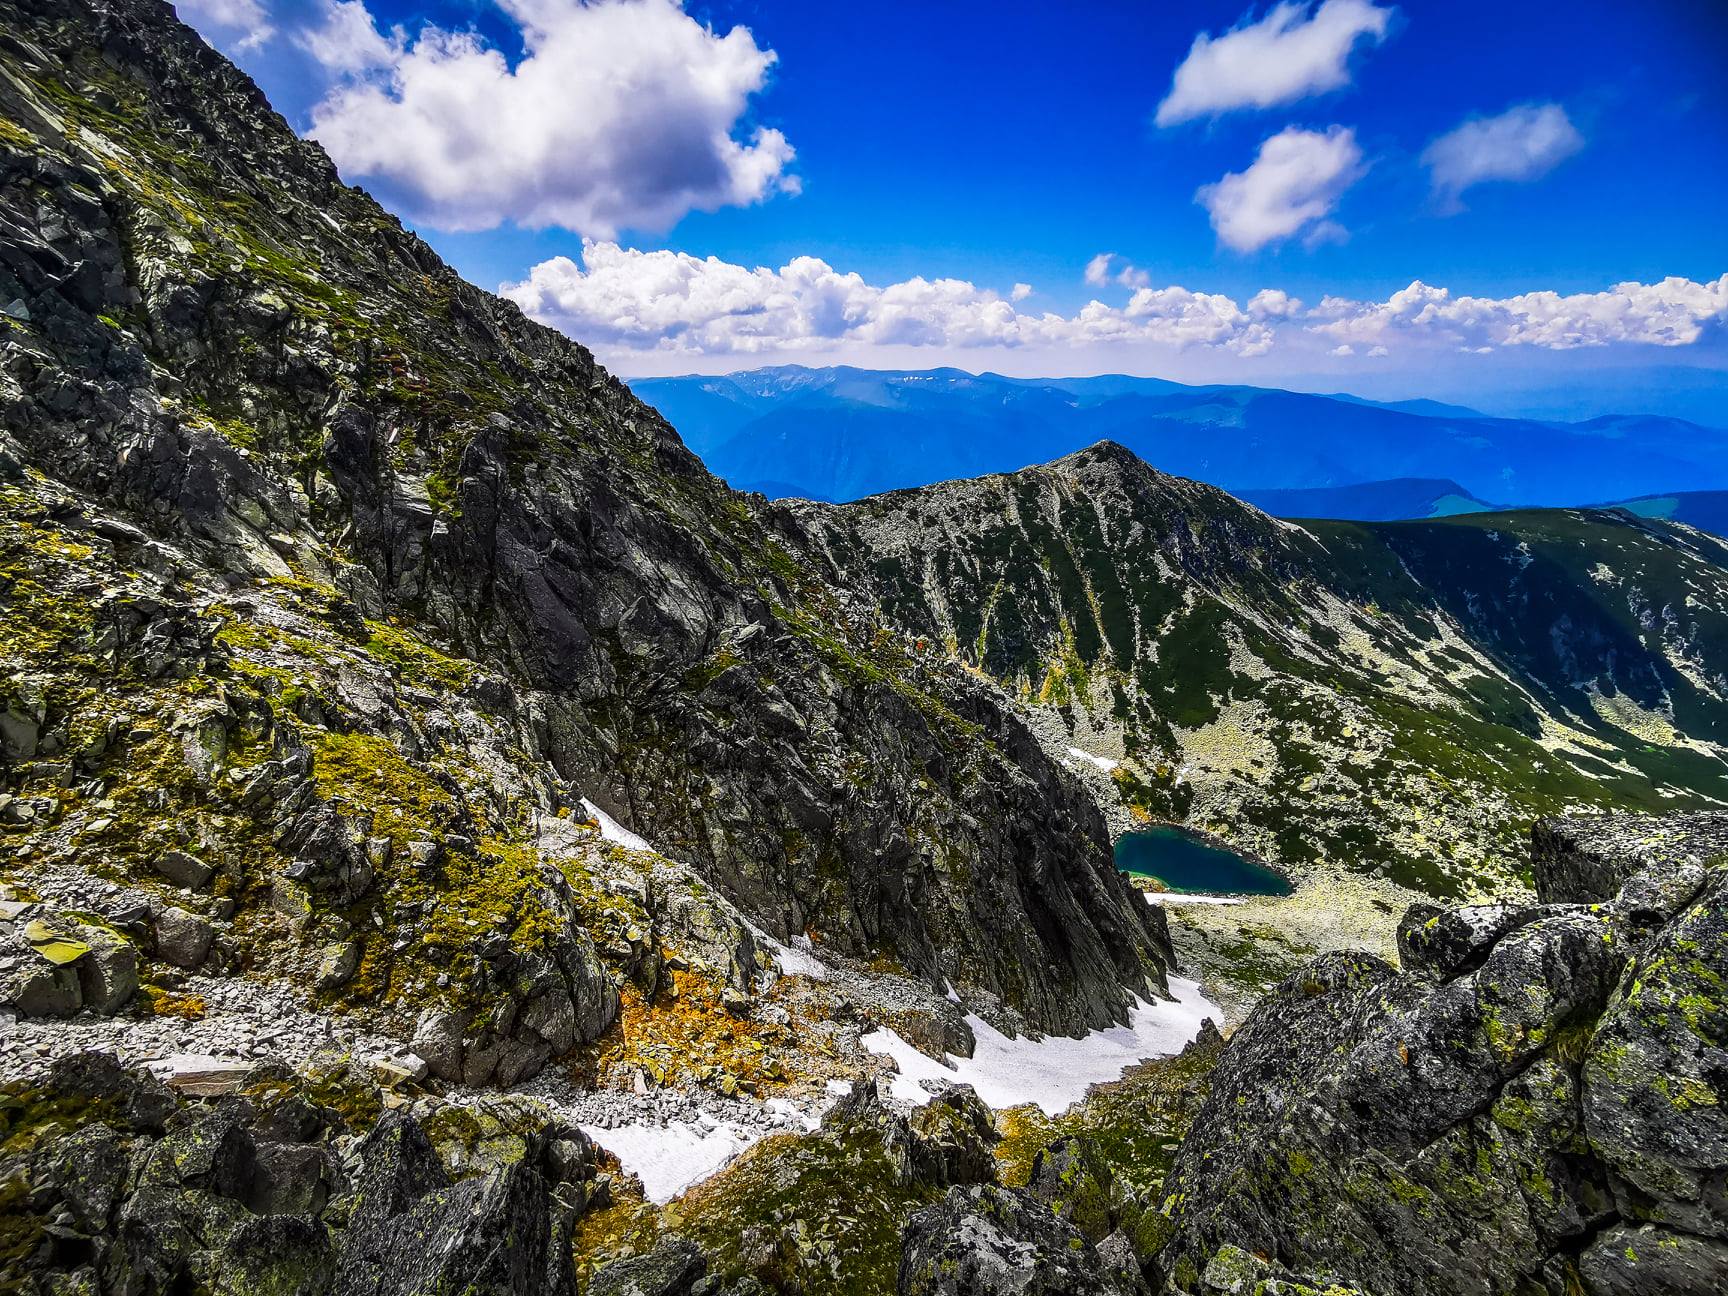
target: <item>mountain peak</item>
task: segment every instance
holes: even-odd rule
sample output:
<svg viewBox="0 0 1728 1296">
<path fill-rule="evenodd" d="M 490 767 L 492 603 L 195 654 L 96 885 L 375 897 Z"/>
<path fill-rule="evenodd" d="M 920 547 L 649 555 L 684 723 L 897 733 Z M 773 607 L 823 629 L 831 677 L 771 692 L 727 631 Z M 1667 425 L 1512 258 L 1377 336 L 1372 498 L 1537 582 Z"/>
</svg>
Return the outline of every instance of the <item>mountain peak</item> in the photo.
<svg viewBox="0 0 1728 1296">
<path fill-rule="evenodd" d="M 1070 469 L 1101 465 L 1127 470 L 1157 471 L 1154 467 L 1118 441 L 1105 438 L 1051 462 L 1049 467 Z"/>
</svg>

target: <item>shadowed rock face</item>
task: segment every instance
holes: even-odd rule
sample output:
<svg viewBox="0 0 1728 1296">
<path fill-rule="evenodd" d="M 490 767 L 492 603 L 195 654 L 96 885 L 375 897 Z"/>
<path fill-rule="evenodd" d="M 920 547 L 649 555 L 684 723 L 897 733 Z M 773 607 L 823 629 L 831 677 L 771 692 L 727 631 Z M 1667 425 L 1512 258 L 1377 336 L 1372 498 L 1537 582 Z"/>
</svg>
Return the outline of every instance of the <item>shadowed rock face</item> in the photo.
<svg viewBox="0 0 1728 1296">
<path fill-rule="evenodd" d="M 262 1068 L 246 1077 L 245 1091 L 211 1103 L 187 1101 L 142 1071 L 126 1070 L 104 1054 L 81 1054 L 60 1060 L 39 1090 L 10 1086 L 0 1093 L 0 1127 L 7 1136 L 7 1155 L 0 1170 L 8 1189 L 5 1276 L 25 1291 L 51 1290 L 68 1281 L 83 1290 L 122 1292 L 214 1291 L 397 1296 L 442 1292 L 567 1296 L 575 1290 L 569 1232 L 576 1218 L 607 1190 L 597 1178 L 598 1154 L 585 1135 L 528 1104 L 500 1101 L 470 1110 L 423 1100 L 416 1115 L 377 1112 L 377 1096 L 364 1075 L 325 1076 L 316 1087 Z M 478 1153 L 461 1142 L 464 1125 L 482 1132 Z"/>
<path fill-rule="evenodd" d="M 1165 1188 L 1175 1233 L 1157 1263 L 1177 1288 L 1195 1290 L 1221 1249 L 1236 1247 L 1306 1272 L 1335 1274 L 1369 1291 L 1610 1293 L 1719 1291 L 1728 1280 L 1728 1026 L 1722 989 L 1728 973 L 1728 871 L 1721 814 L 1663 819 L 1617 816 L 1548 820 L 1535 835 L 1544 904 L 1514 913 L 1413 914 L 1402 942 L 1419 954 L 1403 973 L 1373 958 L 1332 954 L 1277 987 L 1232 1040 Z"/>
<path fill-rule="evenodd" d="M 6 0 L 0 61 L 0 293 L 8 361 L 0 382 L 0 454 L 15 479 L 26 465 L 63 490 L 130 512 L 135 538 L 167 540 L 201 579 L 305 580 L 336 588 L 366 618 L 397 617 L 504 676 L 497 704 L 521 721 L 527 754 L 706 876 L 778 936 L 813 930 L 848 951 L 888 953 L 917 974 L 1019 1012 L 1036 1027 L 1072 1031 L 1122 1017 L 1125 991 L 1161 987 L 1168 952 L 1159 921 L 1114 872 L 1102 817 L 1075 781 L 1046 757 L 994 690 L 919 652 L 844 591 L 844 576 L 793 557 L 754 503 L 710 477 L 667 425 L 573 343 L 465 284 L 271 111 L 256 88 L 153 0 L 76 4 Z M 5 735 L 8 759 L 33 757 L 35 734 L 65 718 L 21 712 Z"/>
</svg>

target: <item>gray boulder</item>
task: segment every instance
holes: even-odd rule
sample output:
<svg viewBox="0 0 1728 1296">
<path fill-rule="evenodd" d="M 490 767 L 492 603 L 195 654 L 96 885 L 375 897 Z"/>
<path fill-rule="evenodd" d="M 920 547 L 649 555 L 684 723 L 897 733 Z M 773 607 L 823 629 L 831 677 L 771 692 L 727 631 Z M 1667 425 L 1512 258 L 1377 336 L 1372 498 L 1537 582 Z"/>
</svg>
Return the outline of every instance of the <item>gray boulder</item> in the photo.
<svg viewBox="0 0 1728 1296">
<path fill-rule="evenodd" d="M 117 1014 L 131 1002 L 138 990 L 137 953 L 128 939 L 117 930 L 47 909 L 28 922 L 0 923 L 0 1002 L 29 1017 L 68 1017 L 85 1008 L 103 1015 Z"/>
<path fill-rule="evenodd" d="M 207 921 L 179 907 L 167 907 L 157 915 L 154 930 L 157 956 L 174 966 L 186 969 L 196 969 L 202 965 L 209 952 L 214 936 L 213 930 Z"/>
<path fill-rule="evenodd" d="M 1114 1246 L 1107 1260 L 1081 1232 L 1027 1194 L 988 1185 L 953 1188 L 942 1202 L 914 1214 L 903 1235 L 903 1253 L 897 1281 L 898 1296 L 1073 1296 L 1077 1293 L 1094 1293 L 1098 1296 L 1139 1296 L 1147 1290 L 1136 1272 L 1123 1272 Z"/>
<path fill-rule="evenodd" d="M 1476 969 L 1504 935 L 1541 917 L 1545 911 L 1540 906 L 1488 904 L 1467 906 L 1446 910 L 1420 903 L 1407 911 L 1396 932 L 1401 965 L 1405 971 L 1424 972 L 1444 981 Z"/>
<path fill-rule="evenodd" d="M 706 1276 L 708 1262 L 699 1247 L 683 1236 L 673 1235 L 664 1238 L 647 1254 L 609 1264 L 593 1276 L 586 1286 L 585 1296 L 690 1296 L 697 1283 Z"/>
<path fill-rule="evenodd" d="M 151 862 L 156 871 L 176 885 L 193 890 L 202 890 L 216 871 L 213 866 L 181 850 L 167 850 L 153 857 Z"/>
</svg>

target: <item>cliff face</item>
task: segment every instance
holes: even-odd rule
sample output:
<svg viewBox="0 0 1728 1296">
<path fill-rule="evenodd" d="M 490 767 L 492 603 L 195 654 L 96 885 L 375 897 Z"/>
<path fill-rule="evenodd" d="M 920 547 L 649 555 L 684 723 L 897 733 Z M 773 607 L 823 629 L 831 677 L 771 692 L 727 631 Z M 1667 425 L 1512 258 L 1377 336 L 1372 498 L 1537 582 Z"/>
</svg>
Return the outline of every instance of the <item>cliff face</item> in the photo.
<svg viewBox="0 0 1728 1296">
<path fill-rule="evenodd" d="M 836 567 L 869 582 L 882 613 L 1061 719 L 1088 750 L 1130 757 L 1116 780 L 1131 804 L 1225 834 L 1283 865 L 1373 869 L 1429 894 L 1456 895 L 1508 881 L 1522 869 L 1525 837 L 1535 819 L 1580 804 L 1645 810 L 1720 804 L 1728 744 L 1728 546 L 1698 531 L 1610 511 L 1510 512 L 1406 523 L 1280 522 L 1212 487 L 1160 473 L 1119 446 L 1104 443 L 1046 466 L 892 493 L 841 506 L 786 503 L 787 524 Z"/>
<path fill-rule="evenodd" d="M 346 772 L 362 776 L 341 828 L 252 844 L 259 797 L 199 849 L 238 858 L 234 923 L 275 892 L 301 885 L 313 910 L 352 925 L 355 905 L 390 907 L 393 883 L 363 843 L 390 835 L 375 804 L 388 794 L 431 847 L 460 859 L 534 844 L 528 824 L 588 797 L 698 871 L 776 936 L 811 933 L 847 952 L 882 956 L 1046 1029 L 1074 1030 L 1120 1017 L 1128 989 L 1161 986 L 1167 951 L 1156 919 L 1116 875 L 1100 814 L 989 688 L 926 656 L 775 540 L 752 503 L 709 476 L 668 427 L 574 344 L 463 282 L 270 110 L 256 88 L 153 0 L 66 5 L 20 0 L 0 6 L 0 328 L 0 446 L 14 518 L 31 515 L 5 589 L 10 706 L 30 732 L 6 748 L 6 784 L 25 793 L 46 776 L 111 785 L 136 765 L 145 726 L 113 713 L 101 690 L 103 609 L 151 558 L 156 603 L 133 629 L 176 617 L 193 645 L 175 656 L 181 687 L 145 691 L 163 732 L 198 727 L 194 712 L 220 694 L 223 738 L 184 796 L 166 769 L 157 828 L 189 815 L 232 773 L 247 742 L 280 770 L 271 803 L 329 804 Z M 464 663 L 455 675 L 421 674 L 422 696 L 370 708 L 341 695 L 308 701 L 291 676 L 325 673 L 331 687 L 393 662 L 408 656 Z M 67 518 L 99 516 L 117 539 L 97 539 L 93 584 L 61 546 Z M 140 873 L 136 839 L 107 841 L 80 865 L 119 876 Z M 379 791 L 379 771 L 396 763 L 440 786 Z M 382 743 L 344 762 L 332 741 Z M 68 736 L 114 730 L 98 752 Z M 472 720 L 498 731 L 470 751 Z M 389 950 L 361 962 L 388 980 Z"/>
</svg>

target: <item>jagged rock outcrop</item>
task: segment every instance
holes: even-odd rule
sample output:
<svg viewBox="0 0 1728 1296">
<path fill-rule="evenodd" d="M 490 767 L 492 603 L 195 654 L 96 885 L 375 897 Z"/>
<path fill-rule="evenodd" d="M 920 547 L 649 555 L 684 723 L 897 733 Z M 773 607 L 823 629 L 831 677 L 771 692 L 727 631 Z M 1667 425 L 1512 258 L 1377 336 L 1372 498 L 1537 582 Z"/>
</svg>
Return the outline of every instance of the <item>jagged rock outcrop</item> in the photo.
<svg viewBox="0 0 1728 1296">
<path fill-rule="evenodd" d="M 327 1076 L 315 1082 L 258 1069 L 236 1094 L 213 1101 L 189 1101 L 143 1071 L 127 1070 L 104 1054 L 79 1054 L 60 1061 L 41 1087 L 10 1086 L 0 1091 L 1 1281 L 11 1290 L 286 1292 L 418 1296 L 438 1292 L 567 1296 L 574 1291 L 570 1228 L 592 1200 L 605 1198 L 596 1151 L 583 1133 L 523 1104 L 474 1109 L 423 1100 L 413 1111 L 380 1111 L 378 1092 L 364 1077 Z"/>
<path fill-rule="evenodd" d="M 1100 790 L 1142 806 L 1154 817 L 1214 828 L 1279 866 L 1372 869 L 1434 896 L 1460 896 L 1517 876 L 1530 823 L 1568 804 L 1631 810 L 1705 808 L 1719 791 L 1728 727 L 1728 544 L 1699 532 L 1614 511 L 1526 511 L 1391 524 L 1277 520 L 1211 486 L 1161 473 L 1116 443 L 1105 442 L 1039 467 L 884 494 L 842 506 L 781 501 L 782 516 L 807 549 L 867 586 L 886 617 L 1046 710 L 1058 753 L 1069 744 L 1126 762 Z M 1656 788 L 1699 794 L 1695 807 L 1663 798 Z"/>
<path fill-rule="evenodd" d="M 254 887 L 267 874 L 279 913 L 317 933 L 317 982 L 393 980 L 402 949 L 377 950 L 332 920 L 351 907 L 421 903 L 403 876 L 498 870 L 492 849 L 523 849 L 522 819 L 592 799 L 702 874 L 780 939 L 810 931 L 844 951 L 881 956 L 1040 1027 L 1069 1031 L 1121 1018 L 1129 989 L 1157 990 L 1169 955 L 1159 921 L 1113 871 L 1103 819 L 1072 777 L 1047 758 L 996 692 L 916 648 L 779 542 L 763 513 L 705 472 L 669 427 L 577 346 L 460 279 L 272 112 L 257 89 L 154 0 L 9 0 L 0 10 L 0 331 L 0 461 L 11 511 L 36 518 L 13 545 L 26 559 L 0 588 L 8 619 L 39 588 L 58 615 L 7 643 L 6 786 L 34 794 L 49 780 L 140 762 L 140 725 L 110 708 L 77 669 L 104 659 L 155 688 L 185 768 L 203 796 L 248 771 L 233 837 L 205 844 L 254 861 Z M 436 831 L 412 840 L 364 803 L 334 807 L 328 771 L 345 767 L 327 738 L 377 744 L 346 765 L 390 769 L 392 754 L 435 784 L 383 790 Z M 125 554 L 124 571 L 156 577 L 158 591 L 40 584 L 64 537 L 63 516 L 82 522 L 82 547 Z M 333 634 L 425 695 L 334 705 L 296 680 L 346 674 Z M 533 1070 L 534 1039 L 468 1027 L 461 1074 L 481 1079 L 494 1046 L 520 1049 L 504 1075 Z M 597 992 L 581 950 L 530 976 L 583 1015 Z M 458 768 L 476 713 L 524 760 L 516 770 Z M 298 634 L 269 619 L 298 590 L 319 633 Z M 493 966 L 480 996 L 489 1015 L 519 970 Z M 164 952 L 195 962 L 203 935 L 181 922 Z M 555 1005 L 538 1040 L 555 1048 L 569 1014 Z M 223 670 L 238 647 L 250 679 Z M 167 798 L 163 820 L 198 809 Z"/>
<path fill-rule="evenodd" d="M 800 1137 L 774 1137 L 754 1146 L 724 1172 L 690 1190 L 659 1221 L 665 1230 L 634 1236 L 584 1257 L 586 1291 L 615 1296 L 764 1296 L 767 1292 L 892 1292 L 901 1255 L 901 1231 L 911 1217 L 956 1185 L 993 1183 L 996 1173 L 992 1116 L 969 1087 L 954 1087 L 910 1115 L 885 1101 L 875 1082 L 859 1082 L 825 1114 L 818 1128 Z"/>
<path fill-rule="evenodd" d="M 1267 1257 L 1300 1272 L 1334 1274 L 1370 1293 L 1550 1292 L 1555 1296 L 1715 1292 L 1728 1281 L 1728 1003 L 1728 815 L 1576 817 L 1545 822 L 1534 835 L 1540 906 L 1412 915 L 1400 945 L 1415 955 L 1402 972 L 1368 956 L 1327 955 L 1279 986 L 1234 1035 L 1165 1185 L 1173 1235 L 1156 1262 L 1175 1289 L 1196 1292 L 1224 1248 Z"/>
<path fill-rule="evenodd" d="M 1086 1291 L 1104 1296 L 1144 1296 L 1146 1289 L 1130 1255 L 1127 1266 L 1115 1257 L 1114 1248 L 1095 1247 L 1078 1229 L 1025 1195 L 989 1185 L 957 1189 L 940 1203 L 914 1216 L 906 1229 L 898 1285 L 901 1296 L 1061 1296 Z"/>
</svg>

